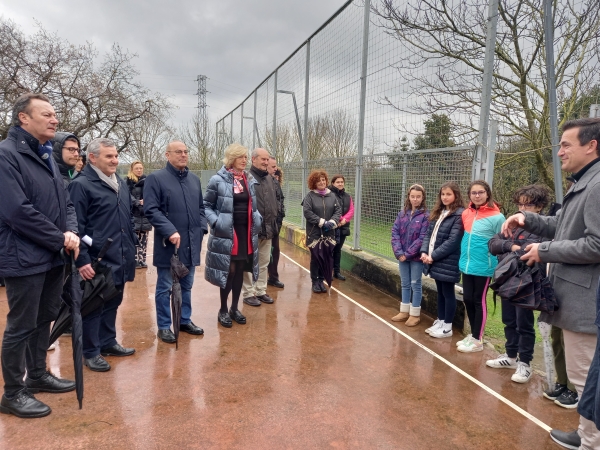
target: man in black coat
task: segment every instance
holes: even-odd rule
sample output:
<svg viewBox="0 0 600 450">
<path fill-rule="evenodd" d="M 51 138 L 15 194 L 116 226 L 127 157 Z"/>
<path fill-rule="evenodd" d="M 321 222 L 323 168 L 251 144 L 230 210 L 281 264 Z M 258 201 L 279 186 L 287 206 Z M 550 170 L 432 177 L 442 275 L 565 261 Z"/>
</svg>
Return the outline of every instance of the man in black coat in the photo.
<svg viewBox="0 0 600 450">
<path fill-rule="evenodd" d="M 277 159 L 271 156 L 269 160 L 268 169 L 269 174 L 274 178 L 275 182 L 277 202 L 278 203 L 277 230 L 273 233 L 272 242 L 271 260 L 268 266 L 268 275 L 267 284 L 279 288 L 284 288 L 284 284 L 279 280 L 278 269 L 278 264 L 280 256 L 279 235 L 279 231 L 281 230 L 283 218 L 285 217 L 285 208 L 283 191 L 282 191 L 280 183 L 275 177 L 275 172 L 277 169 Z"/>
<path fill-rule="evenodd" d="M 133 225 L 131 197 L 125 182 L 115 174 L 118 164 L 118 153 L 114 143 L 110 139 L 100 138 L 91 141 L 88 145 L 88 157 L 89 163 L 69 186 L 69 192 L 77 213 L 79 235 L 92 237 L 92 246 L 81 246 L 80 253 L 77 263 L 81 277 L 86 280 L 93 278 L 95 274 L 91 264 L 109 237 L 114 241 L 101 261 L 111 267 L 115 285 L 121 293 L 83 318 L 83 348 L 84 364 L 94 371 L 102 372 L 110 370 L 110 366 L 103 356 L 128 356 L 136 351 L 132 348 L 124 348 L 116 340 L 116 323 L 117 310 L 122 301 L 125 283 L 134 280 L 135 270 L 136 238 Z"/>
<path fill-rule="evenodd" d="M 195 267 L 200 265 L 201 244 L 204 236 L 208 231 L 200 180 L 197 176 L 190 172 L 187 166 L 189 153 L 185 144 L 179 141 L 174 141 L 168 144 L 166 151 L 167 164 L 165 168 L 148 175 L 144 187 L 144 213 L 154 228 L 154 242 L 153 265 L 157 267 L 158 276 L 156 286 L 155 298 L 158 330 L 158 337 L 165 343 L 175 343 L 175 337 L 170 328 L 171 324 L 170 301 L 172 282 L 170 267 L 170 260 L 177 247 L 179 260 L 188 268 L 190 274 L 180 279 L 182 294 L 182 310 L 180 330 L 193 335 L 203 335 L 203 330 L 191 321 L 191 291 L 194 279 Z"/>
<path fill-rule="evenodd" d="M 5 278 L 9 310 L 2 345 L 2 370 L 4 381 L 4 394 L 0 403 L 0 412 L 26 418 L 47 416 L 51 411 L 50 407 L 36 399 L 32 394 L 36 392 L 67 392 L 75 389 L 75 382 L 56 378 L 46 369 L 46 354 L 48 347 L 51 321 L 55 320 L 58 313 L 64 278 L 64 262 L 60 255 L 61 249 L 65 248 L 77 255 L 79 243 L 75 213 L 57 167 L 52 161 L 52 143 L 58 122 L 53 108 L 46 95 L 29 93 L 18 97 L 13 108 L 11 128 L 6 139 L 0 143 L 0 246 L 0 276 Z"/>
<path fill-rule="evenodd" d="M 252 274 L 247 271 L 244 275 L 242 294 L 244 303 L 253 306 L 260 306 L 261 302 L 270 304 L 274 302 L 272 298 L 266 294 L 268 266 L 270 261 L 272 241 L 273 236 L 278 233 L 277 221 L 279 210 L 276 193 L 276 180 L 267 172 L 270 155 L 265 149 L 259 148 L 252 151 L 252 166 L 249 173 L 256 179 L 257 183 L 255 190 L 257 201 L 257 208 L 263 219 L 261 229 L 259 233 L 259 274 L 257 282 L 253 283 Z"/>
</svg>

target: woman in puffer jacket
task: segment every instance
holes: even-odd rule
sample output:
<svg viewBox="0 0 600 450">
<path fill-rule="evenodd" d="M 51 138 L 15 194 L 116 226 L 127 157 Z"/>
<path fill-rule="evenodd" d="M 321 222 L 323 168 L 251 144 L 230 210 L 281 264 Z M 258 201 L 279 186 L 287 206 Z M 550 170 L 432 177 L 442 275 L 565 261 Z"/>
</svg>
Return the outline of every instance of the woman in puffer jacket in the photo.
<svg viewBox="0 0 600 450">
<path fill-rule="evenodd" d="M 402 292 L 400 308 L 400 312 L 391 319 L 397 322 L 406 321 L 406 326 L 416 326 L 420 321 L 420 315 L 422 295 L 422 288 L 421 281 L 423 270 L 423 263 L 421 259 L 420 249 L 429 226 L 428 215 L 426 208 L 426 194 L 424 189 L 421 185 L 415 184 L 410 187 L 405 200 L 404 209 L 400 211 L 392 228 L 392 234 L 391 243 L 394 254 L 399 263 Z M 412 292 L 412 304 L 411 301 L 411 290 Z"/>
<path fill-rule="evenodd" d="M 263 220 L 258 212 L 255 191 L 256 180 L 245 171 L 248 159 L 248 149 L 235 142 L 225 149 L 224 166 L 209 180 L 204 197 L 205 214 L 210 228 L 205 265 L 205 279 L 220 288 L 221 307 L 218 314 L 218 323 L 227 328 L 232 327 L 232 321 L 245 325 L 246 319 L 238 309 L 239 300 L 242 288 L 244 272 L 252 272 L 254 282 L 258 277 L 258 234 Z M 232 295 L 232 302 L 229 311 L 227 305 L 230 291 Z"/>
<path fill-rule="evenodd" d="M 136 250 L 136 268 L 146 268 L 146 254 L 149 231 L 153 229 L 143 210 L 143 190 L 145 182 L 144 168 L 141 161 L 135 161 L 131 163 L 126 180 L 132 198 L 133 212 L 135 231 L 139 241 L 139 245 Z"/>
</svg>

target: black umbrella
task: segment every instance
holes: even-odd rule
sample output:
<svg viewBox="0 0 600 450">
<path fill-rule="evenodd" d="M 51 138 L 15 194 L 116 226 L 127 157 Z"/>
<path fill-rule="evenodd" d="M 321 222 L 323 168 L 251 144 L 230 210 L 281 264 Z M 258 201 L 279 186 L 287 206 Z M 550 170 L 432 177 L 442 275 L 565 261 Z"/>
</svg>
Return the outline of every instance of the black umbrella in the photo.
<svg viewBox="0 0 600 450">
<path fill-rule="evenodd" d="M 308 246 L 312 257 L 315 260 L 329 287 L 331 288 L 333 273 L 333 250 L 336 244 L 335 238 L 325 236 L 322 234 L 320 238 L 312 242 Z"/>
<path fill-rule="evenodd" d="M 81 303 L 81 316 L 84 317 L 120 293 L 116 288 L 112 275 L 112 269 L 101 261 L 113 241 L 109 238 L 100 251 L 96 260 L 91 264 L 95 272 L 94 277 L 90 280 L 81 281 L 81 288 L 83 292 Z M 65 301 L 65 288 L 63 291 L 63 301 L 60 308 L 58 316 L 54 323 L 51 333 L 49 342 L 51 344 L 71 326 L 71 308 Z"/>
<path fill-rule="evenodd" d="M 69 262 L 68 267 L 70 271 L 65 281 L 62 296 L 63 304 L 68 313 L 69 319 L 66 323 L 65 328 L 72 325 L 72 333 L 71 335 L 77 398 L 79 403 L 79 409 L 82 409 L 83 391 L 83 359 L 82 328 L 82 319 L 80 311 L 83 293 L 79 281 L 79 272 L 75 264 L 75 260 L 71 254 L 65 257 Z M 55 338 L 50 341 L 54 342 Z"/>
<path fill-rule="evenodd" d="M 179 259 L 177 254 L 178 250 L 176 246 L 170 261 L 171 265 L 171 272 L 173 280 L 171 295 L 171 307 L 173 327 L 173 332 L 175 337 L 176 349 L 178 349 L 178 340 L 180 329 L 182 302 L 182 294 L 180 282 L 180 279 L 188 275 L 189 271 Z"/>
</svg>

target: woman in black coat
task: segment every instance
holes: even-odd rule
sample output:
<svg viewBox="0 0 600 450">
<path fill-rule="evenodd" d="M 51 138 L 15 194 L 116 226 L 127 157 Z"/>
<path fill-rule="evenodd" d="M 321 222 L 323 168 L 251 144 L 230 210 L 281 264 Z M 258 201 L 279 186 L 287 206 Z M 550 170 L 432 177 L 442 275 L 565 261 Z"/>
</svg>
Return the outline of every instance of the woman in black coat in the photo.
<svg viewBox="0 0 600 450">
<path fill-rule="evenodd" d="M 339 174 L 334 176 L 333 176 L 331 184 L 329 188 L 338 198 L 342 211 L 339 227 L 336 231 L 336 245 L 333 252 L 333 258 L 334 278 L 344 281 L 345 277 L 341 273 L 341 256 L 342 250 L 346 237 L 350 235 L 350 222 L 353 217 L 354 211 L 354 206 L 352 198 L 345 190 L 345 179 L 343 175 Z"/>
<path fill-rule="evenodd" d="M 316 170 L 311 172 L 308 179 L 308 186 L 310 191 L 302 202 L 304 216 L 307 222 L 306 229 L 306 245 L 309 247 L 313 243 L 322 237 L 330 238 L 333 244 L 331 247 L 331 253 L 324 256 L 331 258 L 331 263 L 333 266 L 333 248 L 335 244 L 335 230 L 340 222 L 342 211 L 336 195 L 327 188 L 328 182 L 328 176 L 326 172 L 322 170 Z M 318 264 L 314 259 L 311 252 L 310 272 L 311 274 L 313 292 L 318 293 L 324 293 L 328 291 L 323 284 L 324 275 Z"/>
<path fill-rule="evenodd" d="M 140 244 L 137 248 L 136 259 L 136 268 L 146 268 L 146 254 L 148 238 L 148 233 L 152 230 L 152 226 L 144 214 L 143 207 L 143 189 L 146 176 L 144 174 L 144 168 L 141 161 L 134 161 L 130 166 L 126 181 L 132 198 L 134 223 L 137 236 Z"/>
</svg>

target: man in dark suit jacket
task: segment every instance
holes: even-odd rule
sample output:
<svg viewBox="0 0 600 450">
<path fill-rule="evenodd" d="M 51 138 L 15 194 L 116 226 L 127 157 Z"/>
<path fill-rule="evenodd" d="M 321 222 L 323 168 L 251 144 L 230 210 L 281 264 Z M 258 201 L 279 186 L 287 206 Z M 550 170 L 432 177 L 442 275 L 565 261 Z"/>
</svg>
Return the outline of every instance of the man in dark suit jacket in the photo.
<svg viewBox="0 0 600 450">
<path fill-rule="evenodd" d="M 126 183 L 115 174 L 118 163 L 118 153 L 114 143 L 110 139 L 99 138 L 91 141 L 87 146 L 89 163 L 68 187 L 77 214 L 79 235 L 92 237 L 92 246 L 81 246 L 77 266 L 83 279 L 91 279 L 95 274 L 91 264 L 109 237 L 113 241 L 102 261 L 111 267 L 115 285 L 120 292 L 116 297 L 106 302 L 102 306 L 83 318 L 83 342 L 84 364 L 94 371 L 102 372 L 110 370 L 110 366 L 103 356 L 129 356 L 136 351 L 132 348 L 124 348 L 116 340 L 116 323 L 117 310 L 122 301 L 125 283 L 134 280 L 137 237 L 134 231 L 131 198 Z"/>
</svg>

